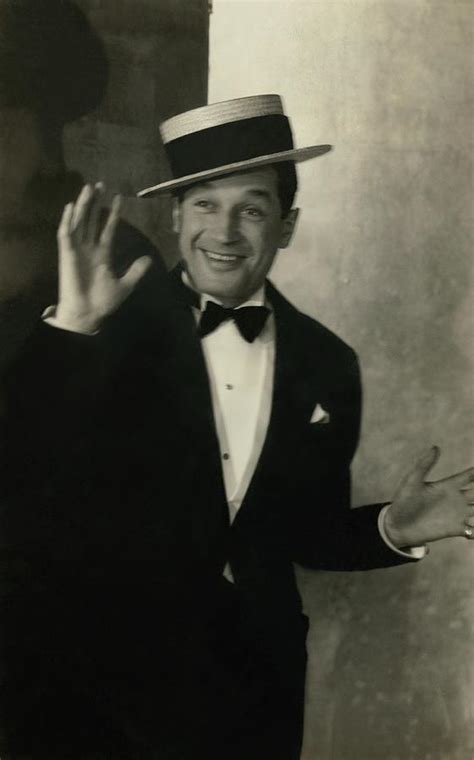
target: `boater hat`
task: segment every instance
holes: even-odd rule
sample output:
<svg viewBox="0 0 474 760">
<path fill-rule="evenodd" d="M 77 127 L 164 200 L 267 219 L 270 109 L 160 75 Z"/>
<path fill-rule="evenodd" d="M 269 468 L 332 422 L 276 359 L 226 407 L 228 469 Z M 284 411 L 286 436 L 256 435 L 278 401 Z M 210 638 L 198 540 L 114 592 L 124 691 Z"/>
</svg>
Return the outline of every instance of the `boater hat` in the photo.
<svg viewBox="0 0 474 760">
<path fill-rule="evenodd" d="M 332 145 L 316 145 L 298 149 L 294 147 L 289 118 L 284 114 L 281 98 L 277 95 L 259 95 L 220 102 L 194 109 L 175 116 L 162 123 L 160 127 L 161 136 L 174 178 L 137 192 L 137 196 L 144 197 L 173 190 L 196 182 L 247 169 L 288 161 L 301 162 L 321 155 L 331 150 Z"/>
</svg>

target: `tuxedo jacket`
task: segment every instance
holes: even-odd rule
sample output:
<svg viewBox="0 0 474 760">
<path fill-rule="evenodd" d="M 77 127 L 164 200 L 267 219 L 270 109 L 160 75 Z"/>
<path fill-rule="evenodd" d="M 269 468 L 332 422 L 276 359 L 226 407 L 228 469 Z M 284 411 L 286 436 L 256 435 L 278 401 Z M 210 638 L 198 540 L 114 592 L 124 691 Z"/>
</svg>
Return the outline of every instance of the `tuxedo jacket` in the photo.
<svg viewBox="0 0 474 760">
<path fill-rule="evenodd" d="M 272 407 L 265 443 L 247 493 L 232 525 L 229 521 L 208 377 L 192 310 L 182 297 L 179 271 L 167 275 L 158 262 L 133 295 L 96 336 L 75 335 L 41 323 L 9 377 L 2 538 L 5 559 L 4 626 L 6 672 L 3 709 L 6 747 L 54 755 L 65 750 L 87 724 L 88 741 L 121 748 L 129 745 L 171 747 L 178 757 L 200 757 L 189 737 L 205 746 L 214 727 L 233 714 L 240 725 L 265 721 L 263 704 L 271 705 L 272 724 L 286 727 L 271 757 L 297 758 L 301 741 L 307 626 L 295 580 L 294 562 L 314 569 L 359 570 L 396 564 L 402 559 L 387 547 L 378 533 L 377 520 L 381 505 L 350 509 L 350 463 L 358 442 L 361 408 L 360 376 L 355 352 L 325 327 L 297 310 L 268 281 L 267 294 L 275 316 L 276 344 Z M 329 414 L 326 423 L 310 422 L 317 403 Z M 221 574 L 229 561 L 235 582 L 232 586 Z M 234 741 L 236 758 L 246 751 Z"/>
</svg>

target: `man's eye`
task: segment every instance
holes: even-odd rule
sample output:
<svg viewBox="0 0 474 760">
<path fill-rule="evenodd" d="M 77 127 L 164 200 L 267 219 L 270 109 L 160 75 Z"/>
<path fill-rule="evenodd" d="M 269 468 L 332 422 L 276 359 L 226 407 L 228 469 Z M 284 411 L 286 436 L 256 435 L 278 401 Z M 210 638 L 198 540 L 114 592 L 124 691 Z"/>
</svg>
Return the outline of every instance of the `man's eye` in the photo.
<svg viewBox="0 0 474 760">
<path fill-rule="evenodd" d="M 242 214 L 245 216 L 256 219 L 262 218 L 264 217 L 264 213 L 261 209 L 254 207 L 247 207 L 242 210 Z"/>
<path fill-rule="evenodd" d="M 194 206 L 204 210 L 208 210 L 212 208 L 212 204 L 211 201 L 203 199 L 199 199 L 194 202 Z"/>
</svg>

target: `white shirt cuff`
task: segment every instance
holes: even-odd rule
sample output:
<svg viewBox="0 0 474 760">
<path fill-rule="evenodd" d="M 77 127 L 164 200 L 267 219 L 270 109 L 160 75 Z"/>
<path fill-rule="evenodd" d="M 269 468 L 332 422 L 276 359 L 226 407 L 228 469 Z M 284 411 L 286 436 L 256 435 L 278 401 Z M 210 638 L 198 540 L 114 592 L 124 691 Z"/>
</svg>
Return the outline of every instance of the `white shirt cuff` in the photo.
<svg viewBox="0 0 474 760">
<path fill-rule="evenodd" d="M 414 559 L 422 559 L 428 554 L 429 550 L 427 546 L 404 547 L 402 549 L 394 545 L 390 540 L 385 529 L 385 517 L 389 509 L 391 508 L 391 504 L 388 504 L 380 511 L 378 519 L 378 528 L 382 538 L 389 548 L 398 554 L 404 557 Z"/>
<path fill-rule="evenodd" d="M 57 319 L 56 314 L 56 306 L 54 305 L 49 306 L 43 311 L 42 316 L 43 321 L 53 327 L 59 329 L 74 333 L 93 336 L 98 334 L 99 330 L 92 331 L 90 330 L 82 329 L 76 325 L 69 324 L 66 322 Z"/>
</svg>

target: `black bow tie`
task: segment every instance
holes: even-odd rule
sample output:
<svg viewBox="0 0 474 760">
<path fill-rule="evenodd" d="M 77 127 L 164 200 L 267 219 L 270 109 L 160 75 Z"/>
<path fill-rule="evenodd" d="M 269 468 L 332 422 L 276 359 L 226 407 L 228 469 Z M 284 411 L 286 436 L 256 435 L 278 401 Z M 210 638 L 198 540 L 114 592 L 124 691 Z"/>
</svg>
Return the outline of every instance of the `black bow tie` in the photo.
<svg viewBox="0 0 474 760">
<path fill-rule="evenodd" d="M 212 332 L 223 322 L 227 320 L 234 320 L 241 335 L 248 342 L 253 342 L 262 330 L 271 310 L 264 306 L 244 306 L 236 309 L 223 307 L 212 301 L 207 301 L 205 310 L 201 314 L 198 329 L 199 337 L 204 337 Z M 177 266 L 175 281 L 180 299 L 194 308 L 200 309 L 201 295 L 182 281 L 182 269 Z"/>
<path fill-rule="evenodd" d="M 204 337 L 212 332 L 223 322 L 227 320 L 234 320 L 239 331 L 243 338 L 248 342 L 253 342 L 262 330 L 269 315 L 269 309 L 264 306 L 245 306 L 238 308 L 227 308 L 211 301 L 207 301 L 205 309 L 201 316 L 199 324 L 199 333 L 201 337 Z"/>
</svg>

